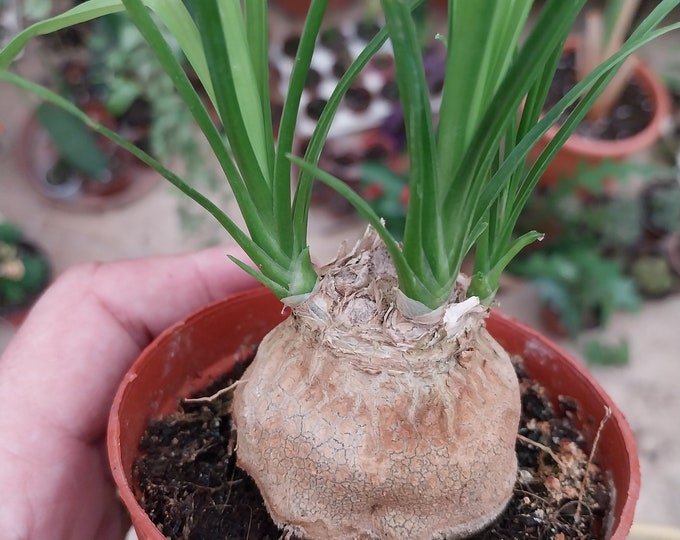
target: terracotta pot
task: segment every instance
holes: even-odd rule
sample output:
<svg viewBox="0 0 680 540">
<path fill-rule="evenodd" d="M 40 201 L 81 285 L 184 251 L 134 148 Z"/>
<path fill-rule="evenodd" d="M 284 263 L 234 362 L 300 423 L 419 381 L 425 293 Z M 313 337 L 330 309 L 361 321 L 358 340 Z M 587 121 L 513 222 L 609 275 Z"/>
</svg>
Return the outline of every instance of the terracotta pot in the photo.
<svg viewBox="0 0 680 540">
<path fill-rule="evenodd" d="M 91 213 L 105 211 L 125 206 L 143 197 L 159 184 L 160 176 L 126 151 L 117 147 L 102 137 L 97 137 L 98 143 L 111 159 L 111 169 L 106 173 L 110 176 L 104 181 L 95 181 L 77 172 L 70 175 L 60 183 L 49 183 L 48 173 L 60 159 L 59 153 L 52 142 L 50 135 L 42 126 L 36 114 L 31 114 L 27 119 L 17 139 L 16 150 L 19 163 L 29 183 L 52 206 L 69 211 Z M 97 120 L 112 128 L 112 119 L 104 117 L 104 113 L 95 106 L 86 103 L 85 109 Z"/>
<path fill-rule="evenodd" d="M 594 139 L 573 133 L 550 163 L 540 180 L 543 185 L 554 185 L 560 178 L 573 176 L 582 162 L 593 167 L 605 160 L 619 161 L 652 146 L 659 139 L 666 125 L 670 121 L 671 107 L 670 97 L 667 88 L 651 69 L 638 58 L 634 57 L 636 64 L 632 77 L 649 97 L 653 105 L 652 119 L 646 128 L 629 138 L 617 140 Z M 538 143 L 530 154 L 530 159 L 535 159 L 557 133 L 559 126 L 553 126 Z M 565 47 L 565 53 L 574 52 L 577 42 L 576 38 L 570 38 Z"/>
<path fill-rule="evenodd" d="M 254 289 L 207 306 L 167 330 L 150 345 L 133 365 L 121 384 L 113 402 L 108 431 L 108 450 L 113 476 L 140 540 L 164 539 L 137 502 L 132 469 L 138 454 L 138 442 L 150 420 L 177 409 L 178 400 L 203 387 L 217 375 L 225 373 L 251 350 L 272 327 L 285 318 L 281 303 L 266 289 Z M 640 485 L 640 473 L 635 442 L 631 431 L 623 416 L 606 393 L 581 364 L 571 358 L 539 333 L 495 311 L 488 320 L 489 331 L 509 352 L 522 354 L 531 375 L 545 386 L 552 395 L 572 395 L 580 404 L 578 419 L 586 437 L 592 441 L 607 407 L 612 409 L 612 417 L 605 425 L 597 451 L 596 461 L 611 474 L 615 488 L 614 511 L 608 526 L 613 533 L 608 538 L 624 540 L 631 525 Z"/>
<path fill-rule="evenodd" d="M 539 332 L 497 311 L 493 311 L 487 322 L 487 329 L 508 352 L 521 355 L 531 376 L 547 389 L 554 401 L 560 394 L 574 398 L 579 405 L 577 425 L 591 445 L 605 414 L 605 407 L 611 408 L 611 418 L 604 424 L 594 459 L 611 477 L 615 491 L 612 514 L 608 518 L 608 538 L 612 540 L 624 540 L 628 535 L 633 519 L 641 483 L 640 468 L 634 435 L 623 414 L 584 365 L 576 360 Z"/>
</svg>

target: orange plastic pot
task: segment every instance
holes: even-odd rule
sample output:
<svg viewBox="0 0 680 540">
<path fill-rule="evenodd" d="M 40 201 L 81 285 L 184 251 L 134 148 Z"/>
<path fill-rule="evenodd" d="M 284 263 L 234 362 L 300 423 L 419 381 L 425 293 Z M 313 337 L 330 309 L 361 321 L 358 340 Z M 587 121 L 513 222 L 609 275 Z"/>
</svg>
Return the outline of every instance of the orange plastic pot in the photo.
<svg viewBox="0 0 680 540">
<path fill-rule="evenodd" d="M 589 138 L 575 133 L 570 136 L 567 141 L 550 163 L 540 180 L 541 185 L 552 186 L 562 178 L 572 177 L 583 164 L 593 167 L 606 160 L 620 161 L 652 146 L 659 138 L 670 119 L 671 109 L 671 100 L 667 89 L 655 73 L 637 57 L 632 58 L 636 63 L 632 76 L 651 100 L 653 109 L 651 121 L 644 129 L 633 136 L 618 140 L 610 140 Z M 560 126 L 552 126 L 530 153 L 530 159 L 536 159 L 540 153 L 555 136 Z M 577 44 L 576 38 L 571 37 L 564 48 L 565 53 L 573 52 Z"/>
<path fill-rule="evenodd" d="M 138 455 L 138 442 L 150 420 L 175 410 L 180 399 L 203 387 L 216 376 L 225 373 L 257 344 L 268 331 L 285 318 L 281 304 L 268 290 L 259 288 L 248 291 L 207 306 L 165 331 L 141 355 L 124 378 L 114 399 L 108 426 L 108 452 L 113 476 L 140 540 L 161 540 L 165 538 L 156 528 L 137 501 L 132 469 Z M 630 528 L 640 487 L 640 472 L 634 437 L 624 417 L 601 387 L 581 365 L 537 332 L 494 310 L 488 320 L 489 331 L 509 352 L 521 354 L 531 375 L 545 386 L 552 395 L 570 395 L 580 403 L 578 418 L 587 440 L 592 441 L 608 406 L 612 411 L 612 416 L 604 427 L 596 454 L 596 461 L 611 477 L 615 488 L 614 509 L 607 525 L 610 531 L 609 539 L 624 540 Z"/>
</svg>

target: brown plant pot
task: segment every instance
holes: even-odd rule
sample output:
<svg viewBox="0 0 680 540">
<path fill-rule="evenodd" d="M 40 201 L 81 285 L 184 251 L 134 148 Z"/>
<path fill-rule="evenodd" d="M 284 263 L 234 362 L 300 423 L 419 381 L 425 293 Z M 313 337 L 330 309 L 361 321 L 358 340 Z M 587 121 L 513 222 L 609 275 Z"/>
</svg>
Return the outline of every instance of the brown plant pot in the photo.
<svg viewBox="0 0 680 540">
<path fill-rule="evenodd" d="M 97 139 L 112 158 L 111 178 L 104 182 L 98 182 L 80 174 L 74 174 L 61 186 L 54 187 L 47 181 L 48 171 L 53 167 L 60 157 L 47 131 L 42 127 L 36 114 L 30 114 L 17 139 L 16 151 L 20 165 L 30 185 L 53 207 L 74 212 L 95 213 L 123 207 L 147 195 L 159 184 L 160 176 L 125 150 L 117 147 L 102 137 Z M 94 113 L 91 105 L 85 107 L 95 120 L 102 122 L 112 128 L 111 122 Z"/>
<path fill-rule="evenodd" d="M 217 376 L 226 373 L 238 359 L 243 359 L 268 331 L 285 318 L 281 304 L 267 289 L 258 288 L 236 295 L 203 308 L 165 331 L 138 358 L 124 378 L 115 397 L 109 420 L 107 444 L 112 473 L 123 501 L 130 513 L 139 540 L 161 540 L 165 538 L 150 520 L 136 499 L 136 486 L 133 479 L 133 466 L 139 454 L 138 443 L 150 420 L 176 410 L 179 400 L 200 389 Z M 624 540 L 631 526 L 640 486 L 640 472 L 635 441 L 627 422 L 610 398 L 584 367 L 539 333 L 496 311 L 492 311 L 487 324 L 491 333 L 510 353 L 521 354 L 531 376 L 546 387 L 552 396 L 569 395 L 576 399 L 580 406 L 578 420 L 586 438 L 592 443 L 607 406 L 612 410 L 612 416 L 603 428 L 595 460 L 611 477 L 615 490 L 613 511 L 606 525 L 612 533 L 607 538 Z"/>
<path fill-rule="evenodd" d="M 649 97 L 652 103 L 653 109 L 651 121 L 643 130 L 628 138 L 617 140 L 595 139 L 576 134 L 572 134 L 550 163 L 540 179 L 541 185 L 552 186 L 562 178 L 574 176 L 580 166 L 584 164 L 593 167 L 606 160 L 620 161 L 652 146 L 660 137 L 670 119 L 671 111 L 671 103 L 668 90 L 656 74 L 639 58 L 633 57 L 636 63 L 632 77 Z M 529 156 L 531 160 L 536 159 L 540 153 L 554 137 L 560 126 L 552 126 L 531 151 Z M 564 49 L 565 53 L 574 51 L 578 41 L 572 37 L 567 42 Z"/>
</svg>

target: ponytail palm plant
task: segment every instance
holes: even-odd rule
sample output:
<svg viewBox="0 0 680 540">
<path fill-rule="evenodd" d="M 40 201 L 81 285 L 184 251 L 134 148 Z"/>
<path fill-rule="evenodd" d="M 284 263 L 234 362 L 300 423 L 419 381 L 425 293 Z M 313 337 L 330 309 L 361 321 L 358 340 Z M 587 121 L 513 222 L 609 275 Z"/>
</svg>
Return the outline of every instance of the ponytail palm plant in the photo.
<svg viewBox="0 0 680 540">
<path fill-rule="evenodd" d="M 411 12 L 422 0 L 381 0 L 385 27 L 372 39 L 340 80 L 323 111 L 304 156 L 291 156 L 301 98 L 328 0 L 312 0 L 302 32 L 278 131 L 274 132 L 269 103 L 267 5 L 260 0 L 89 0 L 65 13 L 29 27 L 0 52 L 1 78 L 60 106 L 125 147 L 210 212 L 242 247 L 254 265 L 234 261 L 272 290 L 291 310 L 292 315 L 265 338 L 234 396 L 233 416 L 237 427 L 239 464 L 255 479 L 274 520 L 289 531 L 311 538 L 460 538 L 485 526 L 502 511 L 512 492 L 517 468 L 514 447 L 520 407 L 518 384 L 508 356 L 486 331 L 483 320 L 498 288 L 502 270 L 523 247 L 541 237 L 535 230 L 513 238 L 515 223 L 541 173 L 631 52 L 674 26 L 661 27 L 663 19 L 680 0 L 662 0 L 621 49 L 595 69 L 549 112 L 542 107 L 565 40 L 586 0 L 547 0 L 530 25 L 531 0 L 449 0 L 447 32 L 440 38 L 447 50 L 446 73 L 439 112 L 433 115 L 422 63 L 421 44 Z M 185 180 L 91 119 L 60 97 L 8 70 L 11 62 L 31 37 L 124 9 L 134 21 L 174 83 L 212 149 L 243 216 L 244 230 Z M 380 219 L 355 192 L 316 165 L 337 108 L 353 80 L 389 37 L 395 59 L 396 75 L 407 135 L 410 193 L 403 243 L 395 242 Z M 353 249 L 343 249 L 334 262 L 320 269 L 313 265 L 306 239 L 312 181 L 324 181 L 345 196 L 372 226 Z M 225 136 L 214 124 L 159 28 L 164 24 L 183 50 L 220 117 Z M 554 139 L 530 167 L 525 163 L 529 150 L 568 108 L 572 111 Z M 474 250 L 475 270 L 470 278 L 459 274 L 463 259 Z M 291 183 L 292 161 L 299 167 L 298 179 Z"/>
</svg>

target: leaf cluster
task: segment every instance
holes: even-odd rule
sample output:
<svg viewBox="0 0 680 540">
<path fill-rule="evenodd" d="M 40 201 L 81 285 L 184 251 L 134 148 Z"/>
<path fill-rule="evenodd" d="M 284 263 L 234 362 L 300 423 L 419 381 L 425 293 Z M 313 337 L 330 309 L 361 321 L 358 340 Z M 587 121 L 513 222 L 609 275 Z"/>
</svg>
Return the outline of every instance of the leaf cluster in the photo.
<svg viewBox="0 0 680 540">
<path fill-rule="evenodd" d="M 364 203 L 328 175 L 319 174 L 319 178 L 345 194 L 381 234 L 397 265 L 402 291 L 431 308 L 446 302 L 465 255 L 475 246 L 475 273 L 470 291 L 489 303 L 497 290 L 501 272 L 523 247 L 541 236 L 534 231 L 514 239 L 514 225 L 546 165 L 582 119 L 628 55 L 655 36 L 671 28 L 656 30 L 657 25 L 677 2 L 662 3 L 631 35 L 627 43 L 574 87 L 548 112 L 542 108 L 565 42 L 585 2 L 546 1 L 524 41 L 520 32 L 529 26 L 527 18 L 534 2 L 514 1 L 499 3 L 492 0 L 473 3 L 453 0 L 449 2 L 446 72 L 441 105 L 436 125 L 430 105 L 416 30 L 405 5 L 397 0 L 383 0 L 383 8 L 394 51 L 397 79 L 406 127 L 408 154 L 411 166 L 409 175 L 410 193 L 403 244 L 398 247 L 372 211 Z M 527 153 L 570 106 L 574 106 L 554 139 L 534 163 L 527 167 Z"/>
<path fill-rule="evenodd" d="M 25 29 L 0 54 L 0 77 L 63 108 L 132 152 L 211 213 L 243 248 L 257 269 L 236 261 L 246 271 L 252 273 L 280 297 L 304 295 L 314 287 L 317 277 L 311 262 L 306 238 L 312 180 L 316 177 L 344 195 L 377 230 L 396 264 L 401 292 L 430 310 L 448 302 L 464 257 L 475 247 L 475 271 L 470 292 L 489 303 L 497 290 L 501 272 L 521 249 L 541 235 L 533 231 L 513 239 L 514 225 L 543 170 L 614 75 L 624 60 L 645 43 L 677 26 L 659 27 L 663 19 L 680 0 L 662 0 L 619 50 L 589 74 L 549 111 L 542 109 L 563 45 L 585 1 L 546 0 L 533 23 L 528 23 L 533 0 L 449 0 L 446 42 L 446 71 L 438 116 L 433 113 L 424 70 L 418 22 L 412 12 L 423 0 L 381 0 L 386 27 L 375 36 L 342 77 L 323 110 L 303 158 L 291 156 L 301 98 L 328 0 L 313 0 L 302 31 L 276 139 L 270 111 L 267 4 L 259 0 L 89 0 L 69 11 Z M 151 156 L 90 119 L 62 98 L 11 72 L 8 67 L 30 37 L 123 10 L 136 25 L 187 106 L 213 152 L 240 209 L 245 226 L 241 228 L 213 202 Z M 405 219 L 403 243 L 397 242 L 368 204 L 345 184 L 316 167 L 335 112 L 354 78 L 389 37 L 395 59 L 397 83 L 406 126 L 410 201 Z M 200 80 L 224 128 L 222 136 L 168 42 L 165 30 L 175 39 Z M 572 111 L 556 136 L 536 162 L 527 167 L 527 153 L 569 107 Z M 291 183 L 291 160 L 301 168 L 298 180 Z"/>
</svg>

